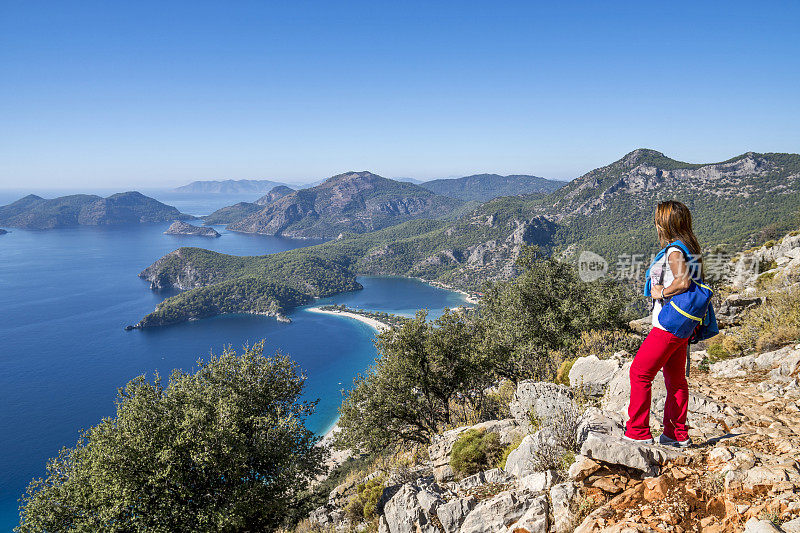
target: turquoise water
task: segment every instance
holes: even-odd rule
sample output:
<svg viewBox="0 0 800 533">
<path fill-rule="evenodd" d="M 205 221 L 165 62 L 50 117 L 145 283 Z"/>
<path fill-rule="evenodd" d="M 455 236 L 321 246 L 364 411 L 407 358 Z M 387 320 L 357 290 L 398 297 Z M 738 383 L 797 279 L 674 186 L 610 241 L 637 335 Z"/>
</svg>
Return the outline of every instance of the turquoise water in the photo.
<svg viewBox="0 0 800 533">
<path fill-rule="evenodd" d="M 80 428 L 87 428 L 114 412 L 113 401 L 118 388 L 137 375 L 169 374 L 173 368 L 191 370 L 196 360 L 231 344 L 234 348 L 266 338 L 266 353 L 282 352 L 291 356 L 308 375 L 306 396 L 321 399 L 316 413 L 307 423 L 312 430 L 322 433 L 334 422 L 342 391 L 350 386 L 356 373 L 363 371 L 376 355 L 371 328 L 355 320 L 297 310 L 290 314 L 292 324 L 281 324 L 271 318 L 240 315 L 219 317 L 166 327 L 124 332 L 123 326 L 136 322 L 167 295 L 153 293 L 136 274 L 162 255 L 180 246 L 199 246 L 237 255 L 265 254 L 312 244 L 304 241 L 229 233 L 219 226 L 223 236 L 217 239 L 163 235 L 167 223 L 116 228 L 85 227 L 44 231 L 13 230 L 0 238 L 0 452 L 0 530 L 10 530 L 17 522 L 17 500 L 31 478 L 42 475 L 47 458 L 55 455 L 62 446 L 74 446 Z M 432 317 L 463 303 L 462 296 L 404 278 L 359 277 L 365 289 L 318 301 L 411 315 L 419 308 L 430 308 Z M 198 214 L 208 212 L 208 204 L 182 207 Z"/>
</svg>

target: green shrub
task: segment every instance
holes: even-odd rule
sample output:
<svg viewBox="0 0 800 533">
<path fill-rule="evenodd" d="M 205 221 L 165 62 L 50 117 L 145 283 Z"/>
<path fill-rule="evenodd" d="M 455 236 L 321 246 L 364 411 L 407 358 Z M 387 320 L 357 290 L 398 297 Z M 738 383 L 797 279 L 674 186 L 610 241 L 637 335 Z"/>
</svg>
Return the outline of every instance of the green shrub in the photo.
<svg viewBox="0 0 800 533">
<path fill-rule="evenodd" d="M 711 344 L 707 349 L 708 359 L 709 363 L 717 362 L 725 359 L 730 358 L 731 354 L 724 347 L 721 343 Z"/>
<path fill-rule="evenodd" d="M 573 365 L 577 358 L 567 360 L 563 361 L 556 372 L 555 383 L 564 385 L 569 386 L 570 384 L 569 377 L 569 373 Z"/>
<path fill-rule="evenodd" d="M 345 507 L 345 514 L 355 523 L 360 523 L 366 520 L 371 520 L 376 517 L 378 511 L 377 507 L 385 487 L 385 480 L 381 477 L 377 477 L 360 484 L 356 488 L 356 493 L 350 499 Z"/>
<path fill-rule="evenodd" d="M 764 273 L 777 267 L 777 264 L 775 260 L 762 260 L 759 264 L 759 272 L 760 272 Z"/>
<path fill-rule="evenodd" d="M 519 435 L 513 439 L 511 443 L 503 449 L 502 453 L 496 465 L 499 468 L 504 469 L 508 458 L 509 454 L 517 449 L 520 445 L 523 439 L 523 435 Z"/>
<path fill-rule="evenodd" d="M 461 434 L 453 446 L 451 456 L 450 465 L 458 476 L 468 476 L 490 468 L 496 464 L 502 455 L 503 451 L 498 434 L 470 429 Z"/>
<path fill-rule="evenodd" d="M 775 272 L 769 271 L 771 272 L 765 272 L 759 275 L 756 280 L 755 286 L 759 289 L 766 290 L 773 286 L 773 284 L 775 277 Z"/>
</svg>

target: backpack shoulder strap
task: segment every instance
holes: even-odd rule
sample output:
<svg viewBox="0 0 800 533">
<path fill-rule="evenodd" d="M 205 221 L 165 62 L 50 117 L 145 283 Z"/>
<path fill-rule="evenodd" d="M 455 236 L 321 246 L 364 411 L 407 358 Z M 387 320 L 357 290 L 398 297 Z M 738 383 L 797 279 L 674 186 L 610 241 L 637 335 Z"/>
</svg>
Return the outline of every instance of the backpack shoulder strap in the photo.
<svg viewBox="0 0 800 533">
<path fill-rule="evenodd" d="M 680 249 L 683 253 L 687 261 L 691 260 L 693 256 L 688 247 L 681 240 L 677 240 L 667 245 L 664 249 L 665 254 L 670 247 L 676 247 Z"/>
</svg>

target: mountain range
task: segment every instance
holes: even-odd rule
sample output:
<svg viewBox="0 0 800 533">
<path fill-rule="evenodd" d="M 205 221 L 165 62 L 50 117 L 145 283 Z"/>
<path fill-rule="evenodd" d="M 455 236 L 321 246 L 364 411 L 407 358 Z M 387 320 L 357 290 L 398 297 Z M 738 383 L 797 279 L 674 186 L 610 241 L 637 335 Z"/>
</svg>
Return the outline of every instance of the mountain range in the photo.
<svg viewBox="0 0 800 533">
<path fill-rule="evenodd" d="M 175 188 L 174 192 L 184 193 L 223 194 L 263 194 L 277 186 L 287 186 L 286 184 L 269 180 L 252 180 L 244 179 L 238 180 L 229 179 L 225 180 L 215 180 L 195 181 L 183 186 Z"/>
<path fill-rule="evenodd" d="M 451 179 L 440 179 L 424 182 L 409 178 L 387 179 L 368 172 L 349 172 L 329 178 L 297 192 L 286 186 L 277 186 L 256 202 L 242 202 L 222 208 L 204 218 L 207 225 L 230 224 L 229 229 L 244 232 L 315 238 L 329 238 L 333 236 L 332 226 L 340 232 L 362 233 L 414 218 L 448 215 L 463 202 L 472 202 L 472 207 L 499 196 L 550 193 L 564 186 L 565 182 L 525 175 L 502 176 L 495 174 L 483 174 Z M 439 197 L 435 202 L 437 209 L 444 208 L 436 214 L 427 213 L 427 206 L 415 204 L 422 198 L 433 198 L 425 190 L 460 202 L 452 202 Z M 329 202 L 328 198 L 340 193 L 350 198 L 343 202 Z M 293 193 L 292 199 L 267 209 L 263 208 Z M 385 204 L 381 207 L 369 203 L 371 198 L 380 197 Z M 315 223 L 299 230 L 298 225 L 308 225 L 310 219 L 316 219 Z M 341 192 L 326 192 L 335 189 Z"/>
<path fill-rule="evenodd" d="M 657 201 L 678 198 L 693 210 L 695 230 L 706 249 L 719 246 L 738 247 L 786 233 L 797 225 L 800 208 L 800 154 L 747 153 L 722 162 L 705 164 L 683 163 L 653 150 L 639 149 L 604 167 L 593 170 L 548 195 L 538 194 L 495 198 L 457 217 L 430 219 L 430 212 L 439 213 L 440 209 L 428 210 L 429 215 L 361 234 L 343 234 L 339 239 L 317 246 L 256 258 L 236 258 L 203 250 L 184 248 L 141 274 L 155 286 L 192 289 L 182 294 L 180 303 L 169 298 L 158 307 L 171 323 L 180 319 L 182 305 L 201 299 L 217 282 L 250 277 L 271 261 L 325 263 L 315 274 L 324 277 L 328 268 L 335 272 L 336 285 L 354 282 L 356 274 L 397 275 L 418 277 L 465 289 L 479 290 L 486 281 L 514 276 L 514 263 L 524 246 L 537 245 L 546 253 L 556 253 L 568 259 L 583 250 L 591 250 L 608 259 L 612 271 L 624 267 L 617 258 L 621 254 L 638 254 L 643 260 L 658 247 L 652 220 Z M 252 215 L 241 229 L 280 228 L 283 221 L 269 204 L 264 217 Z M 332 194 L 313 197 L 323 210 L 342 203 L 344 198 Z M 299 213 L 294 193 L 277 200 L 285 213 Z M 317 224 L 319 215 L 297 218 L 298 235 Z M 342 174 L 332 182 L 348 191 L 347 182 L 372 177 Z M 316 286 L 325 286 L 324 280 L 317 280 Z"/>
<path fill-rule="evenodd" d="M 5 206 L 0 206 L 0 225 L 29 229 L 48 229 L 84 225 L 90 226 L 132 224 L 195 219 L 192 215 L 183 214 L 177 209 L 134 191 L 114 194 L 106 198 L 98 196 L 81 194 L 65 196 L 52 199 L 46 199 L 32 194 Z"/>
</svg>

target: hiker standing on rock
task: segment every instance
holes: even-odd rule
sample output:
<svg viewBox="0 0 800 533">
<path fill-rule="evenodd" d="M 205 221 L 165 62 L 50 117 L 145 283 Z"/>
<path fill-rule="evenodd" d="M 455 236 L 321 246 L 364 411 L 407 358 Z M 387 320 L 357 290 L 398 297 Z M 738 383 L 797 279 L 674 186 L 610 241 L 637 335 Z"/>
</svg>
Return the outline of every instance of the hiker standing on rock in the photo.
<svg viewBox="0 0 800 533">
<path fill-rule="evenodd" d="M 676 201 L 658 203 L 655 213 L 655 225 L 662 249 L 656 256 L 647 273 L 645 295 L 652 298 L 652 329 L 638 351 L 630 368 L 631 393 L 625 439 L 642 444 L 654 444 L 649 423 L 652 381 L 662 368 L 667 394 L 664 408 L 663 431 L 659 439 L 660 444 L 683 447 L 691 445 L 686 425 L 688 402 L 688 383 L 686 378 L 688 345 L 690 339 L 705 340 L 718 332 L 710 300 L 713 293 L 709 287 L 703 284 L 703 271 L 701 249 L 693 230 L 691 213 L 684 204 Z"/>
</svg>

